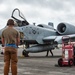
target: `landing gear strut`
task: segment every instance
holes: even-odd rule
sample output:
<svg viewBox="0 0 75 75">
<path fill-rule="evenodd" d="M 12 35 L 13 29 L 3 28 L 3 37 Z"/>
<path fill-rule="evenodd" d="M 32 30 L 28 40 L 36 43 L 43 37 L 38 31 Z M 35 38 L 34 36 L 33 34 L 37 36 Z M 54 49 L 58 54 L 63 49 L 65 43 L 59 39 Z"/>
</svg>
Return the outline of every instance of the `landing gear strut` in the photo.
<svg viewBox="0 0 75 75">
<path fill-rule="evenodd" d="M 28 53 L 29 54 L 30 53 L 25 50 L 25 49 L 22 51 L 22 55 L 24 55 L 24 57 L 29 57 Z M 29 44 L 27 43 L 25 43 L 25 47 L 28 48 L 29 48 Z"/>
</svg>

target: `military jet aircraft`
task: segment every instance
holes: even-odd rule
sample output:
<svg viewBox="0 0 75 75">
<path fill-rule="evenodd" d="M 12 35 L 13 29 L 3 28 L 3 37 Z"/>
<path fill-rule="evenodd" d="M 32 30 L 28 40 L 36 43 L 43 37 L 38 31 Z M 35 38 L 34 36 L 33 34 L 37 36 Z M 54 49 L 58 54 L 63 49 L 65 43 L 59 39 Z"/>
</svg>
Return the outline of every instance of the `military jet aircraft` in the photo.
<svg viewBox="0 0 75 75">
<path fill-rule="evenodd" d="M 21 44 L 25 44 L 26 46 L 27 47 L 23 50 L 22 54 L 26 57 L 27 57 L 29 53 L 35 53 L 39 52 L 48 51 L 56 48 L 59 43 L 62 43 L 62 36 L 68 35 L 69 36 L 74 40 L 75 40 L 74 37 L 75 39 L 75 26 L 67 23 L 59 23 L 57 27 L 57 29 L 53 29 L 55 28 L 52 26 L 54 24 L 50 23 L 48 24 L 50 25 L 41 24 L 37 25 L 31 24 L 26 20 L 24 16 L 20 11 L 20 10 L 16 8 L 16 9 L 13 10 L 12 15 L 11 17 L 15 20 L 16 24 L 14 28 L 16 28 L 21 34 L 22 32 L 23 37 L 21 39 Z M 15 16 L 16 11 L 18 14 L 18 18 L 16 17 L 17 13 Z"/>
</svg>

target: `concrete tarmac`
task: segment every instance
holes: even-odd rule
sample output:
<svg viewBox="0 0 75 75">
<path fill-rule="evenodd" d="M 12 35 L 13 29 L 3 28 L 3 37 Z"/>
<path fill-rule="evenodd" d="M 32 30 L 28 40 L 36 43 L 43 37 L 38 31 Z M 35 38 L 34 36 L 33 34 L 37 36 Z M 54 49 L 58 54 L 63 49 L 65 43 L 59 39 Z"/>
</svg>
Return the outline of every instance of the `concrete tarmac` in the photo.
<svg viewBox="0 0 75 75">
<path fill-rule="evenodd" d="M 29 57 L 23 57 L 21 53 L 22 52 L 22 48 L 19 48 L 18 51 L 18 75 L 75 75 L 75 66 L 71 67 L 59 67 L 58 64 L 58 60 L 61 56 L 61 49 L 57 50 L 58 49 L 53 50 L 54 56 L 53 58 L 51 55 L 50 53 L 48 57 L 45 57 L 46 53 L 47 52 L 37 53 L 32 53 L 28 54 L 31 56 Z M 3 72 L 4 63 L 3 59 L 3 55 L 0 55 L 0 75 L 4 75 Z M 11 69 L 9 75 L 13 75 L 11 73 Z"/>
</svg>

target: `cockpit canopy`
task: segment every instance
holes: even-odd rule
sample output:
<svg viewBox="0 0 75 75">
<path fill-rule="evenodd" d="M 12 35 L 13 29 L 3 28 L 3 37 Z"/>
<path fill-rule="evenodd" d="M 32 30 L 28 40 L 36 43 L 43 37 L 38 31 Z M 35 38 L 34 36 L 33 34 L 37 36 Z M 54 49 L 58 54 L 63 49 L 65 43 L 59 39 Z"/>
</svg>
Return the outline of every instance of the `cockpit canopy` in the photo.
<svg viewBox="0 0 75 75">
<path fill-rule="evenodd" d="M 15 26 L 20 26 L 18 27 L 29 25 L 29 23 L 25 18 L 23 14 L 22 14 L 18 8 L 17 8 L 15 9 L 14 9 L 11 16 L 15 21 Z"/>
</svg>

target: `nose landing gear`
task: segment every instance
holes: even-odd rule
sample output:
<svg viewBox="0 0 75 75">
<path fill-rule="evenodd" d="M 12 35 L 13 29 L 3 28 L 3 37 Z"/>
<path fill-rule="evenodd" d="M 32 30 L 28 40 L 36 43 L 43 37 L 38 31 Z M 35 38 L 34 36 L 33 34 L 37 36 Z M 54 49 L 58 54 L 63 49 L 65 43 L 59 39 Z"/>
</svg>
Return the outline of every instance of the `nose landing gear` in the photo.
<svg viewBox="0 0 75 75">
<path fill-rule="evenodd" d="M 25 50 L 23 50 L 22 55 L 25 57 L 29 57 L 28 53 L 29 54 L 30 53 Z"/>
</svg>

